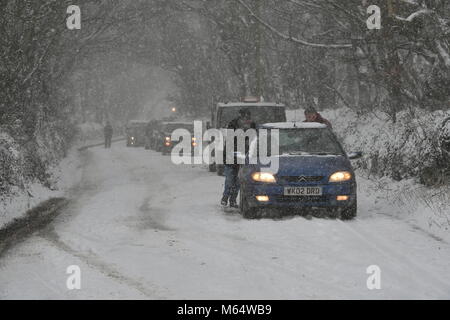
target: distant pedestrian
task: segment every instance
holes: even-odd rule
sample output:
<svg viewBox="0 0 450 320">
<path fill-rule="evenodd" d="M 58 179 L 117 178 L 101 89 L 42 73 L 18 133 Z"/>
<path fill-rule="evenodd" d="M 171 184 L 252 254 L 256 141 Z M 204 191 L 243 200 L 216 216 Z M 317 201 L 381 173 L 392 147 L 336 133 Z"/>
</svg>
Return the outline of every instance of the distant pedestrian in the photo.
<svg viewBox="0 0 450 320">
<path fill-rule="evenodd" d="M 317 112 L 313 106 L 308 106 L 305 110 L 305 118 L 306 118 L 304 122 L 314 122 L 321 123 L 327 125 L 331 130 L 332 128 L 332 126 L 330 122 L 326 119 L 321 116 L 320 113 Z"/>
<path fill-rule="evenodd" d="M 113 129 L 109 121 L 108 120 L 104 128 L 105 146 L 105 148 L 110 148 L 111 146 L 111 142 L 113 134 Z"/>
</svg>

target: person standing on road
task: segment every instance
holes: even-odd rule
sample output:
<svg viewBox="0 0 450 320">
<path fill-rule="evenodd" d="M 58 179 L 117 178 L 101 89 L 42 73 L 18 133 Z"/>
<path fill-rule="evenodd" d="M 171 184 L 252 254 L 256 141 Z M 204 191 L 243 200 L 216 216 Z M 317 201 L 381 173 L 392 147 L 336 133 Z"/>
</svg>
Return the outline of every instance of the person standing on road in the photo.
<svg viewBox="0 0 450 320">
<path fill-rule="evenodd" d="M 109 121 L 108 120 L 104 128 L 105 146 L 105 148 L 110 148 L 111 146 L 111 142 L 113 133 L 113 129 Z"/>
<path fill-rule="evenodd" d="M 327 125 L 331 130 L 332 128 L 332 126 L 330 122 L 326 119 L 321 116 L 320 113 L 317 112 L 313 106 L 308 106 L 305 110 L 305 118 L 304 122 L 314 122 L 321 123 Z"/>
<path fill-rule="evenodd" d="M 223 195 L 221 201 L 221 205 L 225 206 L 229 203 L 230 207 L 236 208 L 238 207 L 236 201 L 240 188 L 238 178 L 238 174 L 240 166 L 237 163 L 236 153 L 233 158 L 234 160 L 233 164 L 226 164 L 226 152 L 224 151 L 223 156 L 224 154 L 224 167 L 225 183 Z M 251 120 L 251 113 L 249 110 L 241 109 L 239 112 L 239 116 L 231 121 L 226 128 L 235 130 L 239 129 L 243 129 L 245 131 L 249 129 L 256 129 L 256 125 L 254 121 Z M 235 136 L 234 147 L 234 152 L 237 152 L 237 139 Z M 224 146 L 224 150 L 226 151 L 226 146 Z"/>
</svg>

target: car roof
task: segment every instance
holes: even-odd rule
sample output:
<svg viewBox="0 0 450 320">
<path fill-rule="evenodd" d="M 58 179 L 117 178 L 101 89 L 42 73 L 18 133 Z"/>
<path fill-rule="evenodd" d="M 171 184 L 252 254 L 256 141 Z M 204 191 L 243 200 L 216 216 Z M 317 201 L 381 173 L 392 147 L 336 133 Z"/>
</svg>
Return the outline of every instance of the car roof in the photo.
<svg viewBox="0 0 450 320">
<path fill-rule="evenodd" d="M 172 121 L 174 122 L 170 121 L 166 121 L 161 123 L 165 125 L 168 124 L 173 124 L 188 125 L 193 125 L 193 122 L 188 122 Z"/>
<path fill-rule="evenodd" d="M 310 128 L 319 129 L 325 129 L 328 127 L 324 124 L 315 122 L 301 122 L 297 121 L 295 122 L 286 122 L 268 123 L 262 124 L 259 126 L 260 128 L 275 129 L 312 129 Z"/>
<path fill-rule="evenodd" d="M 233 102 L 231 103 L 218 103 L 217 106 L 222 108 L 223 107 L 265 107 L 263 106 L 269 107 L 267 106 L 276 107 L 286 107 L 284 106 L 286 105 L 277 103 L 269 102 Z"/>
</svg>

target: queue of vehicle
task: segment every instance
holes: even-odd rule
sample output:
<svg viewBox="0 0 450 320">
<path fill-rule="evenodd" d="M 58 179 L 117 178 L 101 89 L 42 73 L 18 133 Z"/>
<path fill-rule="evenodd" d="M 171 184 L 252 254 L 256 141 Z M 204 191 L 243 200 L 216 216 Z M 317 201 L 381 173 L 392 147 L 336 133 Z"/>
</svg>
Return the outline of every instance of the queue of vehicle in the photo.
<svg viewBox="0 0 450 320">
<path fill-rule="evenodd" d="M 266 129 L 270 134 L 275 128 L 279 136 L 279 154 L 269 156 L 277 157 L 279 165 L 277 172 L 269 173 L 258 159 L 258 137 L 248 144 L 245 154 L 240 156 L 246 159 L 242 164 L 217 163 L 217 157 L 225 157 L 225 154 L 213 154 L 213 160 L 208 166 L 209 171 L 225 176 L 225 187 L 221 202 L 222 206 L 237 207 L 245 218 L 258 218 L 265 209 L 277 209 L 288 212 L 296 209 L 299 213 L 322 212 L 331 217 L 338 217 L 344 219 L 353 219 L 357 214 L 357 189 L 355 175 L 350 160 L 361 157 L 361 153 L 346 153 L 332 129 L 331 124 L 312 108 L 307 108 L 305 115 L 305 122 L 286 122 L 286 106 L 280 103 L 264 102 L 256 98 L 247 98 L 237 102 L 219 103 L 212 108 L 209 121 L 205 121 L 206 129 Z M 166 120 L 131 120 L 126 127 L 126 146 L 131 147 L 144 147 L 168 155 L 180 140 L 174 141 L 171 134 L 177 129 L 185 129 L 190 133 L 191 155 L 197 142 L 194 133 L 193 121 Z M 247 160 L 253 157 L 257 159 L 256 163 L 251 163 Z M 202 141 L 204 146 L 213 141 Z"/>
</svg>

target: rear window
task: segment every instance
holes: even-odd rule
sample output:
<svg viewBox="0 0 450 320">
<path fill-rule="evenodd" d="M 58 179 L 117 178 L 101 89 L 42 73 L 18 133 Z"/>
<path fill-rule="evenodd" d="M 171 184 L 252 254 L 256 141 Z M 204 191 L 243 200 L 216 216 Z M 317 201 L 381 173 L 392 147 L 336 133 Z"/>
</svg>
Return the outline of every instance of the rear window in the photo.
<svg viewBox="0 0 450 320">
<path fill-rule="evenodd" d="M 276 106 L 255 106 L 247 107 L 243 106 L 229 107 L 222 107 L 218 109 L 218 113 L 217 117 L 218 121 L 218 128 L 226 128 L 231 121 L 239 116 L 239 111 L 242 109 L 248 110 L 251 114 L 251 118 L 257 125 L 259 124 L 275 122 L 286 122 L 285 108 Z"/>
</svg>

